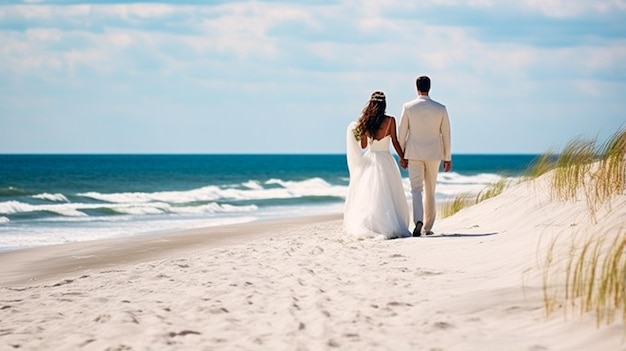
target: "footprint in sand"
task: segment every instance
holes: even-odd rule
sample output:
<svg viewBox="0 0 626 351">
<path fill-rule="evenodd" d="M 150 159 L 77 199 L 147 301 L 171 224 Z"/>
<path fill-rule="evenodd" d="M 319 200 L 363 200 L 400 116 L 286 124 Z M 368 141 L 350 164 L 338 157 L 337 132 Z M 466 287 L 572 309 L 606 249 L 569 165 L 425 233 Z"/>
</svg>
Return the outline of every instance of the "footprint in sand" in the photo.
<svg viewBox="0 0 626 351">
<path fill-rule="evenodd" d="M 131 351 L 134 349 L 130 346 L 126 345 L 121 344 L 123 345 L 120 345 L 112 347 L 108 347 L 105 351 Z"/>
<path fill-rule="evenodd" d="M 388 306 L 397 307 L 412 307 L 412 304 L 408 303 L 407 303 L 392 301 L 387 304 Z"/>
<path fill-rule="evenodd" d="M 95 318 L 94 321 L 100 323 L 105 323 L 110 321 L 111 320 L 111 316 L 108 314 L 102 314 Z"/>
<path fill-rule="evenodd" d="M 67 280 L 64 280 L 51 286 L 52 287 L 56 287 L 72 283 L 75 280 L 69 279 L 65 279 Z"/>
<path fill-rule="evenodd" d="M 320 255 L 324 253 L 324 249 L 318 246 L 315 247 L 315 248 L 310 251 L 310 255 Z"/>
<path fill-rule="evenodd" d="M 454 328 L 454 325 L 451 324 L 447 322 L 441 321 L 443 322 L 438 322 L 434 323 L 434 327 L 438 329 L 446 330 L 449 329 Z"/>
<path fill-rule="evenodd" d="M 196 331 L 190 330 L 183 330 L 183 331 L 176 333 L 178 332 L 171 332 L 167 334 L 169 337 L 184 336 L 192 334 L 190 335 L 201 335 L 201 333 Z"/>
<path fill-rule="evenodd" d="M 216 308 L 209 310 L 210 313 L 215 314 L 229 313 L 229 310 L 223 307 L 219 307 L 221 308 Z"/>
</svg>

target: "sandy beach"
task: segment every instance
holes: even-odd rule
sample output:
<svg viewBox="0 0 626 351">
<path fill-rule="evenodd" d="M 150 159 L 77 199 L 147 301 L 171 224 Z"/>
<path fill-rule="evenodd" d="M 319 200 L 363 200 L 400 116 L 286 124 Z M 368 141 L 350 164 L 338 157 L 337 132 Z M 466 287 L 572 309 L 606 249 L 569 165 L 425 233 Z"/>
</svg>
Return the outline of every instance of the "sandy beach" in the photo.
<svg viewBox="0 0 626 351">
<path fill-rule="evenodd" d="M 585 200 L 566 202 L 553 201 L 540 182 L 525 182 L 510 187 L 504 193 L 437 222 L 435 236 L 392 240 L 354 240 L 344 235 L 341 215 L 234 225 L 163 235 L 70 244 L 0 254 L 0 350 L 433 350 L 626 350 L 626 330 L 619 314 L 614 323 L 597 325 L 593 313 L 579 314 L 565 304 L 546 316 L 542 283 L 547 247 L 558 239 L 555 253 L 566 253 L 575 238 L 597 235 L 615 236 L 626 229 L 626 194 L 618 195 L 593 218 L 589 215 Z M 559 281 L 557 276 L 553 282 L 558 289 Z"/>
</svg>

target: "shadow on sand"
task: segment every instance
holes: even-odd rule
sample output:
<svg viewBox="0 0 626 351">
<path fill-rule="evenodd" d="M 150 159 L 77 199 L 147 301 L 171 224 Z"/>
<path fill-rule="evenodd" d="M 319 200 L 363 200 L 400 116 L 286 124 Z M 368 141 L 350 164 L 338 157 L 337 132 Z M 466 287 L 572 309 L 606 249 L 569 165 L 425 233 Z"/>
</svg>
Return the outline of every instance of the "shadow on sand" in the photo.
<svg viewBox="0 0 626 351">
<path fill-rule="evenodd" d="M 498 232 L 494 232 L 490 233 L 484 233 L 470 234 L 456 233 L 452 233 L 448 234 L 446 233 L 431 235 L 422 235 L 421 238 L 449 238 L 470 237 L 481 237 L 490 236 L 498 234 Z"/>
</svg>

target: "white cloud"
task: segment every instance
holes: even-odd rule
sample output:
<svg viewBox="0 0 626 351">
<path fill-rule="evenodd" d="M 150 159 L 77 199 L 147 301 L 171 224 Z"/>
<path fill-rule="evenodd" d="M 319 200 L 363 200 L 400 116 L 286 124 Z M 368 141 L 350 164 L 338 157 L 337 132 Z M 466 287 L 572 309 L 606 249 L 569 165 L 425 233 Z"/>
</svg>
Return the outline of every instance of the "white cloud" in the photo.
<svg viewBox="0 0 626 351">
<path fill-rule="evenodd" d="M 190 6 L 179 6 L 164 4 L 136 3 L 128 4 L 85 4 L 63 5 L 45 5 L 41 4 L 9 5 L 0 6 L 0 18 L 31 20 L 55 20 L 66 21 L 85 16 L 96 16 L 96 19 L 111 18 L 117 18 L 127 20 L 136 18 L 137 19 L 162 18 L 181 12 L 181 9 L 185 11 L 193 11 L 194 8 Z"/>
<path fill-rule="evenodd" d="M 100 5 L 90 5 L 92 12 L 99 12 L 103 14 L 124 19 L 132 19 L 134 18 L 141 19 L 162 18 L 170 16 L 181 12 L 181 8 L 184 11 L 193 11 L 193 8 L 188 6 L 175 6 L 167 4 L 132 3 L 130 4 Z"/>
<path fill-rule="evenodd" d="M 475 118 L 463 127 L 469 134 L 485 128 L 484 121 L 497 124 L 503 112 L 519 130 L 530 127 L 519 124 L 543 118 L 528 111 L 548 104 L 550 111 L 565 110 L 569 116 L 551 116 L 556 120 L 580 120 L 587 107 L 579 100 L 587 87 L 625 87 L 624 66 L 626 59 L 626 35 L 611 33 L 602 38 L 559 45 L 537 45 L 537 41 L 550 36 L 550 28 L 561 28 L 562 18 L 578 16 L 584 19 L 588 12 L 601 19 L 603 8 L 619 9 L 625 1 L 545 1 L 505 2 L 452 0 L 423 3 L 394 0 L 360 2 L 350 0 L 327 5 L 277 2 L 227 2 L 219 5 L 129 4 L 99 5 L 0 5 L 0 81 L 16 82 L 0 88 L 5 94 L 0 113 L 17 121 L 22 114 L 36 116 L 38 111 L 18 101 L 47 101 L 47 111 L 64 110 L 81 102 L 67 97 L 80 93 L 88 104 L 105 95 L 113 101 L 99 104 L 103 117 L 110 107 L 116 116 L 133 116 L 137 121 L 162 119 L 151 128 L 158 134 L 158 125 L 172 126 L 171 115 L 199 118 L 195 122 L 202 125 L 215 115 L 229 116 L 236 111 L 239 125 L 254 124 L 257 112 L 270 119 L 245 136 L 260 145 L 267 142 L 258 135 L 273 132 L 272 121 L 279 120 L 289 128 L 313 128 L 315 133 L 343 129 L 344 122 L 358 112 L 371 90 L 384 89 L 389 97 L 391 114 L 403 100 L 414 97 L 413 79 L 418 74 L 429 74 L 434 78 L 433 89 L 459 115 Z M 507 131 L 504 123 L 502 139 L 523 146 L 523 132 Z M 510 14 L 523 9 L 526 23 L 506 26 Z M 604 111 L 607 120 L 626 110 L 623 103 L 610 102 L 615 109 Z M 480 142 L 467 137 L 459 146 L 477 151 Z M 538 33 L 515 31 L 536 21 L 541 25 Z M 545 93 L 535 107 L 525 102 Z M 242 147 L 225 138 L 224 147 Z M 30 89 L 40 95 L 28 96 Z M 601 105 L 603 96 L 595 95 Z M 78 110 L 88 111 L 91 105 Z"/>
<path fill-rule="evenodd" d="M 626 10 L 626 1 L 622 0 L 524 0 L 524 6 L 531 9 L 536 10 L 549 17 L 559 18 L 563 18 L 581 16 L 590 13 L 608 13 L 612 11 L 622 11 Z"/>
<path fill-rule="evenodd" d="M 484 71 L 483 64 L 494 70 L 523 70 L 533 59 L 528 46 L 524 44 L 505 43 L 485 43 L 468 28 L 449 25 L 434 25 L 415 19 L 401 19 L 389 18 L 384 15 L 386 8 L 400 9 L 415 6 L 402 1 L 372 1 L 364 4 L 347 2 L 342 5 L 310 6 L 276 3 L 230 3 L 214 6 L 203 6 L 155 4 L 75 5 L 68 6 L 34 5 L 0 6 L 2 17 L 34 24 L 24 31 L 2 31 L 4 62 L 22 68 L 43 67 L 47 64 L 50 68 L 73 67 L 78 64 L 97 69 L 106 61 L 109 68 L 127 69 L 130 62 L 139 67 L 146 55 L 181 69 L 188 62 L 224 60 L 285 62 L 288 57 L 295 59 L 309 55 L 331 65 L 338 63 L 341 68 L 350 63 L 356 69 L 374 66 L 382 57 L 370 53 L 388 54 L 388 61 L 398 60 L 403 63 L 414 60 L 435 70 L 447 70 L 462 61 L 466 67 L 476 67 L 476 71 Z M 585 67 L 601 68 L 607 65 L 620 65 L 615 56 L 622 57 L 618 49 L 609 52 L 599 47 L 589 59 L 573 55 L 568 58 Z M 578 13 L 593 6 L 598 7 L 598 2 L 577 1 L 565 6 L 562 2 L 526 0 L 526 6 L 548 13 L 554 9 Z M 280 29 L 283 24 L 297 25 L 309 32 L 308 37 L 298 37 L 299 33 L 289 33 L 290 26 Z M 332 36 L 318 40 L 315 36 L 333 32 L 356 41 L 334 41 Z M 186 46 L 194 56 L 179 55 L 170 48 Z M 475 1 L 469 6 L 488 7 L 493 5 L 488 1 Z M 550 61 L 544 50 L 531 49 L 544 60 Z M 156 18 L 163 21 L 146 27 L 142 23 Z M 622 0 L 602 3 L 621 7 Z M 456 6 L 456 1 L 438 2 L 447 6 Z M 171 32 L 164 23 L 183 30 Z M 77 20 L 87 24 L 78 25 Z"/>
</svg>

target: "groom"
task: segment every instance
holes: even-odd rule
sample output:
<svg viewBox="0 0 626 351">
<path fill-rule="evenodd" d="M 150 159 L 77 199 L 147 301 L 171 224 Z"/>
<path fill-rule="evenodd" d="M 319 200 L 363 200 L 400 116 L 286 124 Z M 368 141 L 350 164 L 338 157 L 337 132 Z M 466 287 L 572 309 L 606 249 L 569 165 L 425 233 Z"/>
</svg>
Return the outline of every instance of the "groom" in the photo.
<svg viewBox="0 0 626 351">
<path fill-rule="evenodd" d="M 429 94 L 431 83 L 430 78 L 426 76 L 421 76 L 416 79 L 417 98 L 403 105 L 399 130 L 398 139 L 405 157 L 401 162 L 401 167 L 408 168 L 412 194 L 414 229 L 412 236 L 431 235 L 436 215 L 435 196 L 436 182 L 441 160 L 443 160 L 443 169 L 447 172 L 452 169 L 451 154 L 451 138 L 450 125 L 446 107 L 430 98 Z"/>
</svg>

